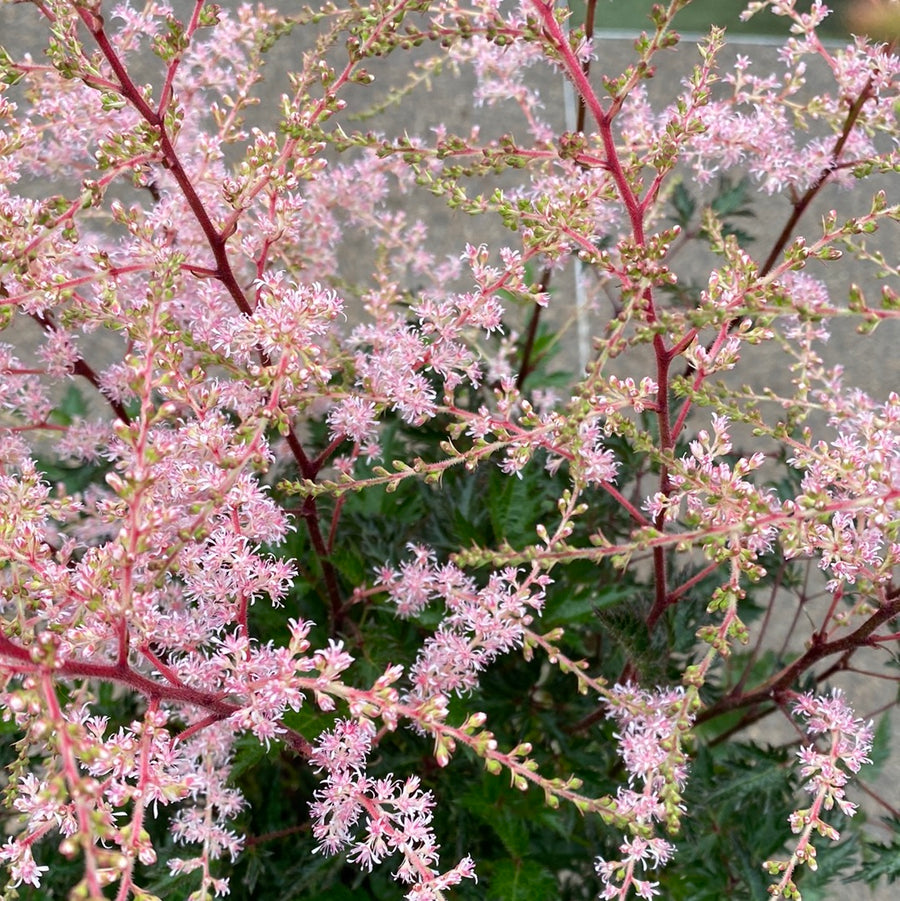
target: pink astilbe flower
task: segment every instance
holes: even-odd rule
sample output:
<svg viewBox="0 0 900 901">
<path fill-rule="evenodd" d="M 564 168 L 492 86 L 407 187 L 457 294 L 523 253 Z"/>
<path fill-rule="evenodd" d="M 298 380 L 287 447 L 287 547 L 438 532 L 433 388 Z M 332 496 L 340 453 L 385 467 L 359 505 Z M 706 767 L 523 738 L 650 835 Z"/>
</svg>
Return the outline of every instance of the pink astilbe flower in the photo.
<svg viewBox="0 0 900 901">
<path fill-rule="evenodd" d="M 420 425 L 437 413 L 440 390 L 445 403 L 452 405 L 456 389 L 462 385 L 479 386 L 485 377 L 484 354 L 479 343 L 485 336 L 500 330 L 504 308 L 500 298 L 502 292 L 532 293 L 527 281 L 524 261 L 520 254 L 508 248 L 502 248 L 499 253 L 501 266 L 489 265 L 487 247 L 469 245 L 461 256 L 476 282 L 473 290 L 461 293 L 442 290 L 425 292 L 410 310 L 415 326 L 390 314 L 380 303 L 370 303 L 370 310 L 380 316 L 376 322 L 355 327 L 348 341 L 354 349 L 358 388 L 396 410 L 408 422 Z M 546 297 L 538 291 L 535 302 L 546 303 Z"/>
<path fill-rule="evenodd" d="M 377 432 L 378 424 L 376 413 L 376 405 L 372 402 L 356 396 L 349 396 L 340 400 L 327 416 L 332 438 L 347 438 L 358 444 L 366 444 L 372 441 Z"/>
<path fill-rule="evenodd" d="M 52 408 L 52 403 L 44 387 L 33 370 L 29 369 L 13 352 L 13 347 L 0 343 L 0 428 L 19 424 L 23 422 L 30 424 L 44 422 Z"/>
<path fill-rule="evenodd" d="M 437 392 L 421 370 L 427 363 L 429 353 L 427 343 L 416 329 L 401 325 L 384 328 L 378 325 L 355 328 L 350 340 L 361 348 L 354 354 L 358 385 L 368 395 L 391 406 L 409 423 L 421 425 L 437 413 Z"/>
<path fill-rule="evenodd" d="M 889 94 L 900 65 L 898 56 L 860 36 L 839 52 L 828 51 L 815 34 L 815 28 L 831 11 L 817 0 L 808 14 L 795 10 L 795 0 L 780 2 L 757 2 L 749 4 L 753 13 L 767 6 L 778 15 L 793 18 L 792 32 L 799 37 L 790 37 L 781 54 L 787 70 L 782 77 L 762 77 L 752 74 L 745 57 L 735 72 L 724 78 L 734 86 L 733 98 L 713 101 L 698 113 L 704 128 L 690 139 L 685 152 L 702 182 L 707 180 L 717 171 L 741 162 L 770 194 L 789 188 L 801 191 L 809 189 L 824 172 L 830 180 L 849 188 L 853 183 L 851 163 L 864 161 L 877 153 L 867 127 L 852 130 L 836 145 L 848 103 L 864 100 L 859 112 L 861 125 L 881 128 L 889 121 L 896 124 L 896 112 L 877 99 L 883 94 Z M 834 134 L 824 137 L 814 135 L 805 140 L 786 110 L 805 84 L 808 55 L 829 65 L 836 80 L 836 93 L 822 91 L 817 95 L 814 117 L 829 124 Z M 840 159 L 833 157 L 836 146 L 840 146 Z"/>
<path fill-rule="evenodd" d="M 683 688 L 648 691 L 631 684 L 614 686 L 609 699 L 607 717 L 615 721 L 618 731 L 614 733 L 618 746 L 618 752 L 627 770 L 629 788 L 620 787 L 616 797 L 616 811 L 635 825 L 636 829 L 666 822 L 683 810 L 672 798 L 684 788 L 687 777 L 686 757 L 680 747 L 679 737 L 690 725 L 692 718 L 686 711 L 686 696 Z M 665 866 L 675 853 L 675 846 L 661 837 L 636 834 L 623 840 L 618 849 L 622 857 L 614 860 L 596 857 L 595 869 L 605 885 L 600 897 L 604 899 L 626 899 L 633 889 L 638 897 L 649 899 L 659 895 L 658 884 L 636 874 Z"/>
<path fill-rule="evenodd" d="M 578 431 L 579 443 L 571 464 L 573 478 L 589 485 L 600 485 L 614 482 L 619 466 L 613 451 L 603 445 L 603 433 L 599 420 L 581 422 Z"/>
<path fill-rule="evenodd" d="M 419 777 L 411 776 L 404 783 L 392 776 L 376 779 L 365 774 L 375 732 L 373 724 L 367 720 L 339 720 L 334 728 L 321 736 L 313 752 L 311 761 L 317 772 L 325 774 L 324 787 L 316 791 L 315 800 L 310 806 L 313 821 L 313 834 L 319 842 L 318 850 L 330 855 L 348 848 L 349 859 L 369 871 L 378 863 L 397 854 L 403 858 L 393 878 L 410 887 L 405 896 L 412 901 L 441 901 L 443 890 L 457 884 L 464 878 L 476 879 L 472 859 L 466 856 L 451 870 L 441 873 L 436 868 L 439 848 L 432 829 L 434 797 L 421 789 Z"/>
<path fill-rule="evenodd" d="M 654 406 L 658 390 L 658 384 L 649 376 L 642 378 L 638 384 L 632 377 L 621 379 L 612 374 L 607 381 L 602 394 L 592 397 L 592 405 L 597 411 L 607 417 L 622 409 L 632 408 L 637 414 Z"/>
<path fill-rule="evenodd" d="M 373 756 L 391 753 L 381 736 L 406 724 L 434 741 L 433 759 L 444 768 L 458 748 L 525 789 L 623 827 L 612 860 L 596 860 L 605 898 L 658 895 L 652 871 L 671 861 L 688 765 L 681 743 L 701 702 L 711 703 L 710 729 L 754 695 L 749 671 L 724 685 L 715 669 L 746 632 L 736 613 L 766 554 L 813 558 L 827 572 L 835 606 L 850 583 L 866 624 L 839 653 L 893 640 L 900 492 L 899 403 L 844 389 L 813 348 L 832 317 L 861 313 L 867 326 L 896 319 L 896 292 L 886 284 L 881 305 L 830 297 L 812 266 L 851 252 L 890 279 L 898 272 L 869 236 L 898 217 L 881 195 L 807 237 L 799 220 L 824 187 L 896 169 L 898 58 L 862 36 L 837 49 L 815 34 L 827 8 L 785 0 L 750 4 L 789 18 L 776 74 L 760 73 L 748 56 L 720 76 L 721 29 L 702 44 L 693 73 L 659 106 L 643 85 L 675 38 L 666 4 L 623 72 L 599 72 L 598 34 L 553 0 L 413 0 L 281 12 L 262 6 L 45 0 L 1 9 L 46 20 L 43 54 L 0 51 L 0 328 L 17 343 L 27 327 L 40 336 L 28 351 L 0 343 L 0 710 L 15 759 L 8 772 L 5 862 L 12 884 L 50 893 L 51 843 L 83 870 L 72 897 L 144 897 L 138 874 L 172 849 L 149 838 L 167 829 L 183 857 L 161 863 L 197 898 L 229 893 L 226 867 L 243 849 L 235 740 L 288 749 L 322 778 L 311 804 L 313 839 L 363 872 L 390 861 L 410 901 L 438 901 L 475 871 L 469 856 L 441 872 L 434 797 L 416 772 L 397 776 Z M 488 668 L 518 652 L 534 665 L 533 703 L 502 726 L 537 733 L 533 714 L 563 673 L 578 692 L 603 695 L 627 779 L 607 798 L 582 796 L 580 776 L 544 772 L 563 761 L 553 741 L 532 758 L 530 740 L 505 753 L 471 704 Z M 417 534 L 377 536 L 368 500 L 423 479 L 427 491 L 479 488 L 486 468 L 521 506 L 483 532 L 447 518 L 439 552 L 415 542 L 397 566 L 377 551 Z M 871 736 L 835 697 L 797 702 L 812 731 L 832 735 L 831 753 L 804 747 L 799 757 L 815 806 L 790 820 L 802 836 L 832 804 L 852 814 L 844 783 L 865 761 Z M 681 174 L 692 169 L 699 181 L 747 172 L 763 193 L 785 192 L 787 225 L 761 257 L 739 241 L 718 198 L 695 201 Z M 590 624 L 593 603 L 642 616 L 642 597 L 653 598 L 637 644 L 667 653 L 658 671 L 684 665 L 684 691 L 608 684 L 609 666 L 634 678 L 643 668 L 630 643 L 608 656 L 605 611 Z M 469 98 L 482 117 L 457 133 L 432 101 L 415 95 L 400 134 L 355 124 L 465 66 L 476 76 Z M 790 360 L 793 397 L 716 386 L 712 377 L 747 364 L 752 343 L 777 337 Z M 733 448 L 730 421 L 752 425 L 789 453 L 804 481 L 791 497 L 777 500 L 761 471 L 777 455 Z M 533 77 L 540 67 L 572 84 L 578 125 L 553 126 Z M 564 382 L 548 359 L 575 307 L 587 367 Z M 304 32 L 286 85 L 262 85 L 271 45 Z M 373 77 L 397 74 L 373 59 L 431 46 L 405 70 L 408 80 L 362 100 Z M 465 240 L 423 222 L 411 198 L 446 200 Z M 682 250 L 701 240 L 723 260 L 698 289 Z M 719 579 L 708 610 L 722 621 L 685 634 L 682 616 Z M 832 417 L 829 441 L 789 428 L 817 407 Z M 509 100 L 521 126 L 501 137 L 495 109 Z M 834 84 L 809 100 L 805 80 L 815 64 Z M 550 631 L 538 631 L 553 573 L 557 580 Z M 483 214 L 503 223 L 505 241 L 488 247 Z M 815 633 L 814 650 L 835 651 L 828 621 Z M 539 713 L 566 716 L 576 707 L 557 695 Z M 397 461 L 370 468 L 384 437 Z M 278 103 L 258 116 L 252 106 L 273 95 Z M 769 400 L 786 422 L 763 420 Z M 663 225 L 674 200 L 680 227 Z M 700 407 L 713 425 L 694 427 Z M 308 828 L 294 820 L 278 836 Z"/>
<path fill-rule="evenodd" d="M 416 616 L 433 599 L 439 596 L 439 586 L 448 584 L 450 579 L 462 579 L 462 573 L 452 567 L 438 569 L 435 551 L 423 546 L 411 544 L 406 547 L 413 554 L 412 559 L 401 562 L 397 568 L 387 567 L 381 568 L 378 572 L 381 583 L 387 590 L 391 601 L 396 605 L 398 614 L 403 617 Z"/>
<path fill-rule="evenodd" d="M 473 66 L 478 84 L 475 94 L 476 103 L 492 106 L 501 101 L 514 101 L 524 114 L 530 130 L 536 140 L 551 140 L 553 132 L 536 114 L 544 106 L 537 90 L 526 82 L 525 76 L 529 67 L 543 61 L 543 55 L 536 45 L 526 42 L 511 42 L 501 45 L 477 35 L 472 40 L 453 46 L 451 57 L 457 63 L 468 62 Z M 505 15 L 500 13 L 500 4 L 495 2 L 479 3 L 480 10 L 474 21 L 488 28 L 500 26 L 511 33 L 520 32 L 531 12 L 530 5 L 526 0 L 514 4 L 514 11 L 504 10 Z M 582 42 L 579 51 L 585 61 L 591 57 L 590 42 Z"/>
<path fill-rule="evenodd" d="M 683 504 L 686 521 L 693 528 L 698 528 L 710 537 L 709 553 L 713 553 L 713 543 L 718 547 L 718 541 L 710 536 L 724 533 L 728 535 L 728 545 L 737 553 L 744 547 L 755 556 L 762 554 L 771 546 L 776 534 L 775 526 L 761 524 L 752 530 L 747 529 L 747 524 L 757 518 L 764 519 L 777 508 L 773 492 L 757 487 L 745 477 L 760 468 L 765 459 L 761 451 L 739 459 L 732 465 L 718 459 L 732 451 L 728 418 L 714 413 L 712 420 L 713 432 L 701 429 L 690 445 L 690 454 L 680 459 L 671 476 L 673 490 L 668 493 L 657 493 L 647 500 L 645 507 L 653 518 L 662 515 L 673 522 L 679 515 Z"/>
<path fill-rule="evenodd" d="M 49 870 L 49 866 L 39 866 L 34 859 L 31 848 L 32 843 L 26 839 L 9 838 L 0 849 L 0 859 L 8 865 L 11 882 L 11 886 L 15 888 L 24 883 L 40 888 L 42 874 Z"/>
<path fill-rule="evenodd" d="M 900 558 L 900 547 L 890 525 L 900 509 L 900 395 L 892 391 L 885 402 L 878 404 L 862 392 L 856 392 L 851 401 L 838 401 L 829 390 L 820 393 L 833 413 L 831 423 L 837 430 L 837 437 L 829 443 L 820 441 L 811 446 L 799 445 L 789 463 L 804 472 L 801 499 L 787 504 L 789 511 L 799 513 L 813 498 L 830 514 L 814 519 L 800 515 L 784 524 L 784 540 L 788 556 L 815 555 L 821 568 L 830 574 L 829 590 L 837 590 L 843 583 L 852 584 L 862 577 L 877 583 L 888 583 Z"/>
<path fill-rule="evenodd" d="M 52 330 L 42 347 L 38 351 L 38 355 L 47 367 L 48 374 L 58 377 L 72 374 L 74 366 L 80 355 L 71 335 L 62 331 Z"/>
<path fill-rule="evenodd" d="M 422 601 L 430 597 L 443 599 L 448 612 L 433 635 L 427 639 L 410 671 L 413 698 L 421 701 L 453 694 L 466 694 L 477 686 L 480 674 L 495 658 L 522 645 L 525 630 L 543 608 L 546 587 L 552 582 L 549 576 L 535 572 L 524 574 L 512 566 L 490 575 L 485 586 L 479 588 L 474 580 L 452 564 L 438 566 L 430 554 L 422 560 L 421 549 L 415 567 L 407 572 L 388 572 L 391 578 L 388 589 L 399 598 L 404 612 L 421 608 Z"/>
<path fill-rule="evenodd" d="M 826 284 L 804 272 L 786 274 L 781 280 L 786 292 L 786 300 L 797 313 L 786 320 L 783 327 L 785 337 L 799 346 L 808 368 L 821 362 L 812 353 L 810 345 L 813 341 L 828 342 L 830 335 L 826 318 L 828 314 L 832 314 L 836 311 L 830 300 L 828 288 Z"/>
<path fill-rule="evenodd" d="M 343 314 L 343 302 L 334 292 L 315 283 L 299 285 L 288 280 L 281 272 L 256 281 L 257 302 L 251 317 L 233 315 L 221 319 L 215 326 L 211 343 L 228 358 L 244 365 L 251 364 L 261 349 L 266 354 L 267 370 L 253 369 L 263 378 L 270 378 L 276 372 L 280 380 L 281 404 L 283 409 L 290 409 L 313 391 L 322 389 L 331 378 L 330 339 L 324 338 L 332 331 L 334 321 Z"/>
<path fill-rule="evenodd" d="M 158 856 L 143 826 L 144 813 L 190 798 L 199 785 L 194 762 L 182 747 L 174 746 L 166 727 L 168 717 L 154 705 L 139 719 L 110 733 L 107 718 L 91 714 L 88 706 L 59 707 L 51 697 L 49 706 L 60 718 L 57 726 L 66 729 L 66 738 L 58 742 L 59 753 L 48 758 L 42 780 L 30 773 L 20 777 L 14 808 L 22 817 L 19 837 L 8 842 L 0 852 L 0 858 L 9 862 L 14 881 L 40 886 L 40 874 L 48 868 L 35 866 L 30 846 L 54 832 L 61 840 L 64 853 L 75 853 L 80 837 L 92 837 L 95 844 L 84 851 L 91 856 L 102 853 L 99 846 L 116 847 L 120 853 L 109 857 L 112 872 L 127 873 L 134 858 L 147 865 L 155 863 Z M 25 692 L 4 693 L 5 706 L 20 723 L 30 722 L 30 733 L 35 739 L 53 729 L 49 721 L 35 705 L 24 702 Z M 92 829 L 87 833 L 82 792 L 94 797 Z"/>
<path fill-rule="evenodd" d="M 225 877 L 215 877 L 213 872 L 215 861 L 227 856 L 233 861 L 243 847 L 244 839 L 227 825 L 245 806 L 244 798 L 239 791 L 229 785 L 227 777 L 235 733 L 227 722 L 211 728 L 207 728 L 186 742 L 184 754 L 191 759 L 193 777 L 190 787 L 193 804 L 181 808 L 173 818 L 171 830 L 177 845 L 199 846 L 198 852 L 193 856 L 172 859 L 167 863 L 172 873 L 201 872 L 203 890 L 212 889 L 218 897 L 229 894 L 229 880 Z"/>
<path fill-rule="evenodd" d="M 791 813 L 789 820 L 792 833 L 800 836 L 789 861 L 768 860 L 763 866 L 770 875 L 781 875 L 778 884 L 770 887 L 769 892 L 772 896 L 798 899 L 802 898 L 791 877 L 798 866 L 806 865 L 812 870 L 817 869 L 816 850 L 811 839 L 814 832 L 832 841 L 840 840 L 840 833 L 822 818 L 822 813 L 831 810 L 836 804 L 845 816 L 853 817 L 858 806 L 846 799 L 844 787 L 863 765 L 871 762 L 868 755 L 872 748 L 873 724 L 856 717 L 838 689 L 834 689 L 830 696 L 816 696 L 809 692 L 799 696 L 794 703 L 794 713 L 805 722 L 806 732 L 811 736 L 825 735 L 831 744 L 825 752 L 812 745 L 803 746 L 796 754 L 801 764 L 801 774 L 806 781 L 804 787 L 814 798 L 812 806 Z"/>
</svg>

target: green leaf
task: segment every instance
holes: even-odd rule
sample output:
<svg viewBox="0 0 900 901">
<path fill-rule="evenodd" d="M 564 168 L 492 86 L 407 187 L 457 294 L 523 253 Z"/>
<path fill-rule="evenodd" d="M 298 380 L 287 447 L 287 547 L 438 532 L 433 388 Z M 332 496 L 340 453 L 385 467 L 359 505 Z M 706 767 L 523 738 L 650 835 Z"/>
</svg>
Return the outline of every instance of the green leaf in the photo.
<svg viewBox="0 0 900 901">
<path fill-rule="evenodd" d="M 343 578 L 350 584 L 362 584 L 368 574 L 366 563 L 357 546 L 342 546 L 334 550 L 330 556 L 330 560 Z"/>
<path fill-rule="evenodd" d="M 520 857 L 527 854 L 529 846 L 529 831 L 524 819 L 508 810 L 503 810 L 500 815 L 490 819 L 490 824 L 511 856 Z"/>
<path fill-rule="evenodd" d="M 235 742 L 235 753 L 230 775 L 231 780 L 235 780 L 248 770 L 258 765 L 266 758 L 267 754 L 265 747 L 255 736 L 243 734 Z"/>
<path fill-rule="evenodd" d="M 693 217 L 696 210 L 696 202 L 682 181 L 676 185 L 672 195 L 671 200 L 676 212 L 675 221 L 684 228 L 688 226 Z"/>
<path fill-rule="evenodd" d="M 873 737 L 872 748 L 870 753 L 871 765 L 866 768 L 866 780 L 870 781 L 881 772 L 884 765 L 889 758 L 893 749 L 891 739 L 891 724 L 889 715 L 885 714 L 878 722 Z"/>
<path fill-rule="evenodd" d="M 51 421 L 60 425 L 69 425 L 77 419 L 84 419 L 88 413 L 88 408 L 81 391 L 73 384 L 69 384 L 62 399 L 50 414 Z"/>
<path fill-rule="evenodd" d="M 747 178 L 743 178 L 735 184 L 731 183 L 730 179 L 724 177 L 719 180 L 718 192 L 711 204 L 711 208 L 718 217 L 724 219 L 730 216 L 738 216 L 753 217 L 754 213 L 749 206 L 749 191 L 750 183 Z"/>
<path fill-rule="evenodd" d="M 867 844 L 864 849 L 865 863 L 855 877 L 856 880 L 864 880 L 868 885 L 873 885 L 883 878 L 891 884 L 900 877 L 900 842 L 897 838 L 900 833 L 900 820 L 892 819 L 884 821 L 895 837 L 890 844 L 872 843 Z"/>
<path fill-rule="evenodd" d="M 496 536 L 502 536 L 514 546 L 522 542 L 533 539 L 533 529 L 529 528 L 534 510 L 534 502 L 529 492 L 525 479 L 511 478 L 495 472 L 489 483 L 486 505 L 490 515 L 492 527 Z"/>
<path fill-rule="evenodd" d="M 3 47 L 0 47 L 0 82 L 3 82 L 10 86 L 14 85 L 24 77 L 24 73 L 15 67 L 14 61 Z"/>
<path fill-rule="evenodd" d="M 820 840 L 816 842 L 817 858 L 817 867 L 815 871 L 805 868 L 798 874 L 797 883 L 804 901 L 828 901 L 835 896 L 833 886 L 842 885 L 848 881 L 850 870 L 857 861 L 860 849 L 857 834 L 850 834 L 848 839 L 836 844 Z M 833 824 L 843 833 L 845 824 L 837 821 Z"/>
<path fill-rule="evenodd" d="M 555 901 L 558 892 L 555 878 L 550 871 L 533 861 L 499 861 L 491 875 L 487 897 L 488 901 Z"/>
<path fill-rule="evenodd" d="M 544 625 L 550 627 L 572 624 L 578 622 L 586 622 L 594 616 L 597 610 L 613 606 L 627 600 L 632 589 L 628 584 L 614 583 L 595 588 L 589 585 L 580 587 L 579 591 L 548 600 L 542 619 Z M 570 580 L 569 584 L 579 586 L 578 580 Z M 595 566 L 592 573 L 596 579 L 599 575 Z"/>
</svg>

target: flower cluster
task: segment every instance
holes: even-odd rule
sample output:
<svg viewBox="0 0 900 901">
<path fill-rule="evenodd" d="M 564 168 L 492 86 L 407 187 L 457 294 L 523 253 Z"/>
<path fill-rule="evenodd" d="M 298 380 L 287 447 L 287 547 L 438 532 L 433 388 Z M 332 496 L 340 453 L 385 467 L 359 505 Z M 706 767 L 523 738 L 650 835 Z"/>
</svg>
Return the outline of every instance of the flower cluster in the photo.
<svg viewBox="0 0 900 901">
<path fill-rule="evenodd" d="M 686 696 L 682 689 L 648 691 L 629 684 L 614 686 L 609 699 L 607 717 L 614 720 L 618 730 L 614 735 L 618 745 L 618 752 L 628 774 L 628 787 L 620 787 L 616 796 L 617 812 L 634 825 L 636 831 L 619 845 L 620 858 L 613 860 L 597 857 L 595 868 L 605 885 L 600 897 L 606 899 L 624 899 L 634 890 L 638 897 L 649 899 L 658 895 L 658 884 L 639 875 L 649 869 L 664 867 L 676 852 L 673 844 L 647 830 L 655 823 L 672 822 L 673 815 L 677 818 L 682 809 L 673 796 L 682 790 L 687 778 L 686 758 L 678 739 L 690 726 L 692 718 L 686 711 Z"/>
<path fill-rule="evenodd" d="M 366 766 L 374 734 L 373 724 L 365 720 L 343 720 L 320 738 L 311 758 L 312 766 L 326 774 L 324 787 L 318 790 L 311 808 L 314 832 L 324 853 L 331 854 L 349 848 L 348 859 L 368 871 L 388 857 L 398 854 L 403 858 L 393 877 L 409 887 L 405 897 L 410 901 L 441 901 L 445 890 L 468 878 L 475 879 L 474 862 L 466 856 L 454 868 L 442 873 L 435 869 L 439 850 L 431 825 L 435 801 L 431 793 L 421 789 L 419 777 L 411 776 L 402 782 L 391 776 L 376 779 L 367 775 Z"/>
<path fill-rule="evenodd" d="M 798 446 L 791 463 L 802 471 L 804 494 L 807 499 L 815 498 L 820 506 L 831 513 L 820 517 L 798 517 L 788 532 L 787 545 L 791 554 L 816 555 L 821 568 L 830 575 L 830 588 L 835 590 L 843 583 L 854 584 L 860 577 L 880 584 L 888 581 L 900 560 L 900 546 L 889 523 L 895 519 L 900 501 L 900 395 L 892 391 L 884 403 L 877 403 L 863 392 L 854 392 L 852 398 L 835 407 L 831 421 L 838 434 L 830 444 L 820 440 L 814 447 Z"/>
<path fill-rule="evenodd" d="M 395 568 L 385 568 L 380 573 L 383 585 L 402 616 L 414 616 L 433 600 L 440 599 L 445 603 L 447 613 L 433 635 L 427 639 L 410 671 L 413 694 L 420 699 L 471 692 L 478 683 L 479 674 L 498 656 L 522 645 L 525 631 L 543 607 L 546 589 L 552 581 L 547 575 L 534 572 L 526 576 L 512 567 L 492 574 L 484 587 L 479 588 L 474 580 L 453 564 L 438 565 L 434 553 L 427 548 L 411 546 L 415 558 Z"/>
<path fill-rule="evenodd" d="M 803 746 L 796 754 L 801 764 L 801 776 L 807 780 L 804 787 L 814 797 L 810 808 L 796 810 L 789 818 L 792 833 L 800 837 L 789 861 L 768 861 L 763 865 L 771 875 L 780 875 L 780 881 L 768 889 L 773 897 L 795 898 L 800 897 L 792 878 L 796 868 L 805 864 L 812 870 L 817 869 L 816 850 L 811 839 L 814 832 L 836 843 L 841 833 L 822 818 L 823 812 L 830 811 L 836 805 L 845 816 L 853 817 L 858 806 L 846 799 L 844 787 L 853 775 L 857 774 L 863 765 L 872 761 L 867 756 L 872 746 L 873 724 L 856 717 L 836 688 L 829 696 L 817 696 L 807 693 L 797 698 L 794 705 L 794 714 L 805 721 L 805 729 L 810 736 L 825 735 L 831 744 L 825 752 L 812 745 Z"/>
<path fill-rule="evenodd" d="M 48 895 L 147 901 L 163 890 L 198 899 L 260 889 L 260 898 L 299 892 L 265 861 L 295 859 L 302 878 L 343 879 L 349 863 L 361 898 L 385 895 L 376 870 L 389 865 L 408 900 L 439 901 L 478 870 L 493 897 L 526 880 L 547 897 L 601 882 L 602 898 L 659 895 L 678 866 L 705 872 L 690 849 L 672 844 L 684 813 L 689 734 L 713 763 L 700 776 L 714 782 L 733 734 L 780 707 L 807 678 L 855 667 L 855 652 L 895 643 L 900 612 L 900 396 L 850 387 L 825 354 L 834 319 L 856 317 L 863 332 L 897 326 L 899 269 L 879 239 L 900 221 L 900 210 L 867 179 L 897 171 L 900 63 L 896 48 L 859 35 L 839 46 L 822 38 L 826 5 L 759 0 L 790 29 L 772 75 L 747 56 L 725 62 L 723 29 L 712 28 L 684 81 L 648 80 L 674 45 L 681 1 L 656 7 L 628 65 L 605 73 L 590 0 L 584 22 L 555 0 L 383 0 L 279 12 L 264 6 L 47 0 L 0 4 L 0 31 L 43 35 L 41 52 L 0 51 L 0 756 L 7 770 L 3 846 L 9 893 L 26 886 Z M 868 756 L 872 733 L 836 695 L 799 697 L 795 710 L 830 749 L 803 748 L 798 763 L 815 801 L 789 821 L 801 841 L 788 864 L 769 863 L 789 894 L 796 865 L 816 862 L 811 833 L 836 838 L 824 811 L 855 812 L 843 789 Z M 751 212 L 753 190 L 784 201 L 784 221 L 754 238 L 733 221 Z M 463 128 L 426 91 L 447 73 L 468 77 Z M 845 301 L 831 272 L 843 255 L 855 258 L 881 293 L 854 284 Z M 773 606 L 788 592 L 804 610 L 787 637 L 772 638 Z M 607 826 L 616 829 L 612 859 L 576 855 Z M 720 885 L 735 884 L 729 833 L 716 833 Z M 837 185 L 843 207 L 810 227 L 805 214 Z M 824 572 L 824 615 L 813 614 L 806 558 Z M 458 831 L 457 865 L 441 870 L 443 830 Z M 606 715 L 614 723 L 608 756 L 590 727 Z M 297 854 L 244 854 L 275 841 L 293 841 Z M 286 79 L 269 50 L 292 40 Z M 742 608 L 761 599 L 770 609 L 756 621 Z M 566 79 L 571 110 L 550 98 Z M 573 817 L 544 828 L 562 805 Z M 566 341 L 578 330 L 578 368 Z M 811 95 L 810 73 L 828 84 Z"/>
</svg>

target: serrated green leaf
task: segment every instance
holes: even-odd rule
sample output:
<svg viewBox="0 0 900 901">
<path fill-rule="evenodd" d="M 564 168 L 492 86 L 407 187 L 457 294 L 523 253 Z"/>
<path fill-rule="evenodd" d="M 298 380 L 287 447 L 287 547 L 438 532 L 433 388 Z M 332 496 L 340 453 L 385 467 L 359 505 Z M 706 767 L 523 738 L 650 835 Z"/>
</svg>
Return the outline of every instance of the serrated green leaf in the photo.
<svg viewBox="0 0 900 901">
<path fill-rule="evenodd" d="M 733 185 L 729 178 L 721 178 L 719 184 L 719 189 L 710 206 L 714 213 L 721 218 L 726 218 L 730 216 L 742 216 L 751 217 L 755 215 L 748 205 L 750 196 L 750 183 L 747 178 L 743 178 Z"/>
<path fill-rule="evenodd" d="M 679 182 L 675 187 L 672 194 L 671 201 L 676 213 L 675 221 L 683 227 L 686 227 L 692 219 L 696 210 L 696 202 L 685 186 L 683 182 Z"/>
<path fill-rule="evenodd" d="M 834 890 L 835 885 L 845 883 L 848 872 L 857 861 L 860 849 L 856 834 L 851 834 L 848 839 L 836 844 L 822 840 L 816 841 L 817 867 L 815 871 L 805 868 L 799 872 L 796 880 L 804 901 L 828 901 L 835 897 Z M 836 828 L 843 829 L 839 823 Z"/>
<path fill-rule="evenodd" d="M 495 536 L 501 537 L 514 546 L 532 540 L 534 536 L 532 521 L 535 510 L 534 495 L 530 492 L 529 478 L 510 478 L 494 470 L 488 484 L 488 496 L 485 504 L 488 511 Z"/>
<path fill-rule="evenodd" d="M 892 884 L 900 877 L 900 841 L 896 836 L 900 835 L 900 821 L 892 819 L 884 821 L 893 831 L 895 838 L 891 843 L 867 843 L 864 848 L 864 854 L 865 864 L 853 879 L 865 881 L 868 885 L 873 885 L 883 879 Z"/>
<path fill-rule="evenodd" d="M 245 772 L 260 764 L 267 755 L 265 747 L 254 735 L 241 735 L 235 742 L 235 752 L 230 773 L 231 780 L 236 780 Z"/>
</svg>

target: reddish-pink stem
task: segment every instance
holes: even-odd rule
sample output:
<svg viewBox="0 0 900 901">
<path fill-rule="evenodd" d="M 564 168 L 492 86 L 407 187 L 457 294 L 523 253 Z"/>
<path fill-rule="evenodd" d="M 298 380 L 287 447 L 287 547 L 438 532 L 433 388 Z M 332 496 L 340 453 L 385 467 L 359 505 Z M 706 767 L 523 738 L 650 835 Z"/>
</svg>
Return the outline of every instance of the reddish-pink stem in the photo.
<svg viewBox="0 0 900 901">
<path fill-rule="evenodd" d="M 120 83 L 122 94 L 157 134 L 159 138 L 163 164 L 171 172 L 206 238 L 215 260 L 217 277 L 228 291 L 239 310 L 246 315 L 252 315 L 252 309 L 235 277 L 226 250 L 227 239 L 234 230 L 225 229 L 222 233 L 215 227 L 182 164 L 168 133 L 162 116 L 150 107 L 133 81 L 105 32 L 102 16 L 78 5 L 78 14 L 90 32 Z"/>
<path fill-rule="evenodd" d="M 160 683 L 121 664 L 105 664 L 76 660 L 64 661 L 53 667 L 53 678 L 85 678 L 125 685 L 152 701 L 173 701 L 211 711 L 207 724 L 229 718 L 240 709 L 239 705 L 222 699 L 220 695 L 193 688 L 180 681 L 176 675 L 154 658 L 148 650 L 143 649 L 144 656 L 154 660 L 154 665 L 166 669 L 165 676 L 172 681 L 168 684 Z M 19 666 L 6 668 L 31 673 L 42 671 L 44 667 L 38 660 L 33 659 L 31 653 L 0 632 L 0 655 L 17 662 Z M 287 728 L 284 739 L 299 753 L 307 759 L 311 753 L 311 745 L 299 734 Z"/>
</svg>

